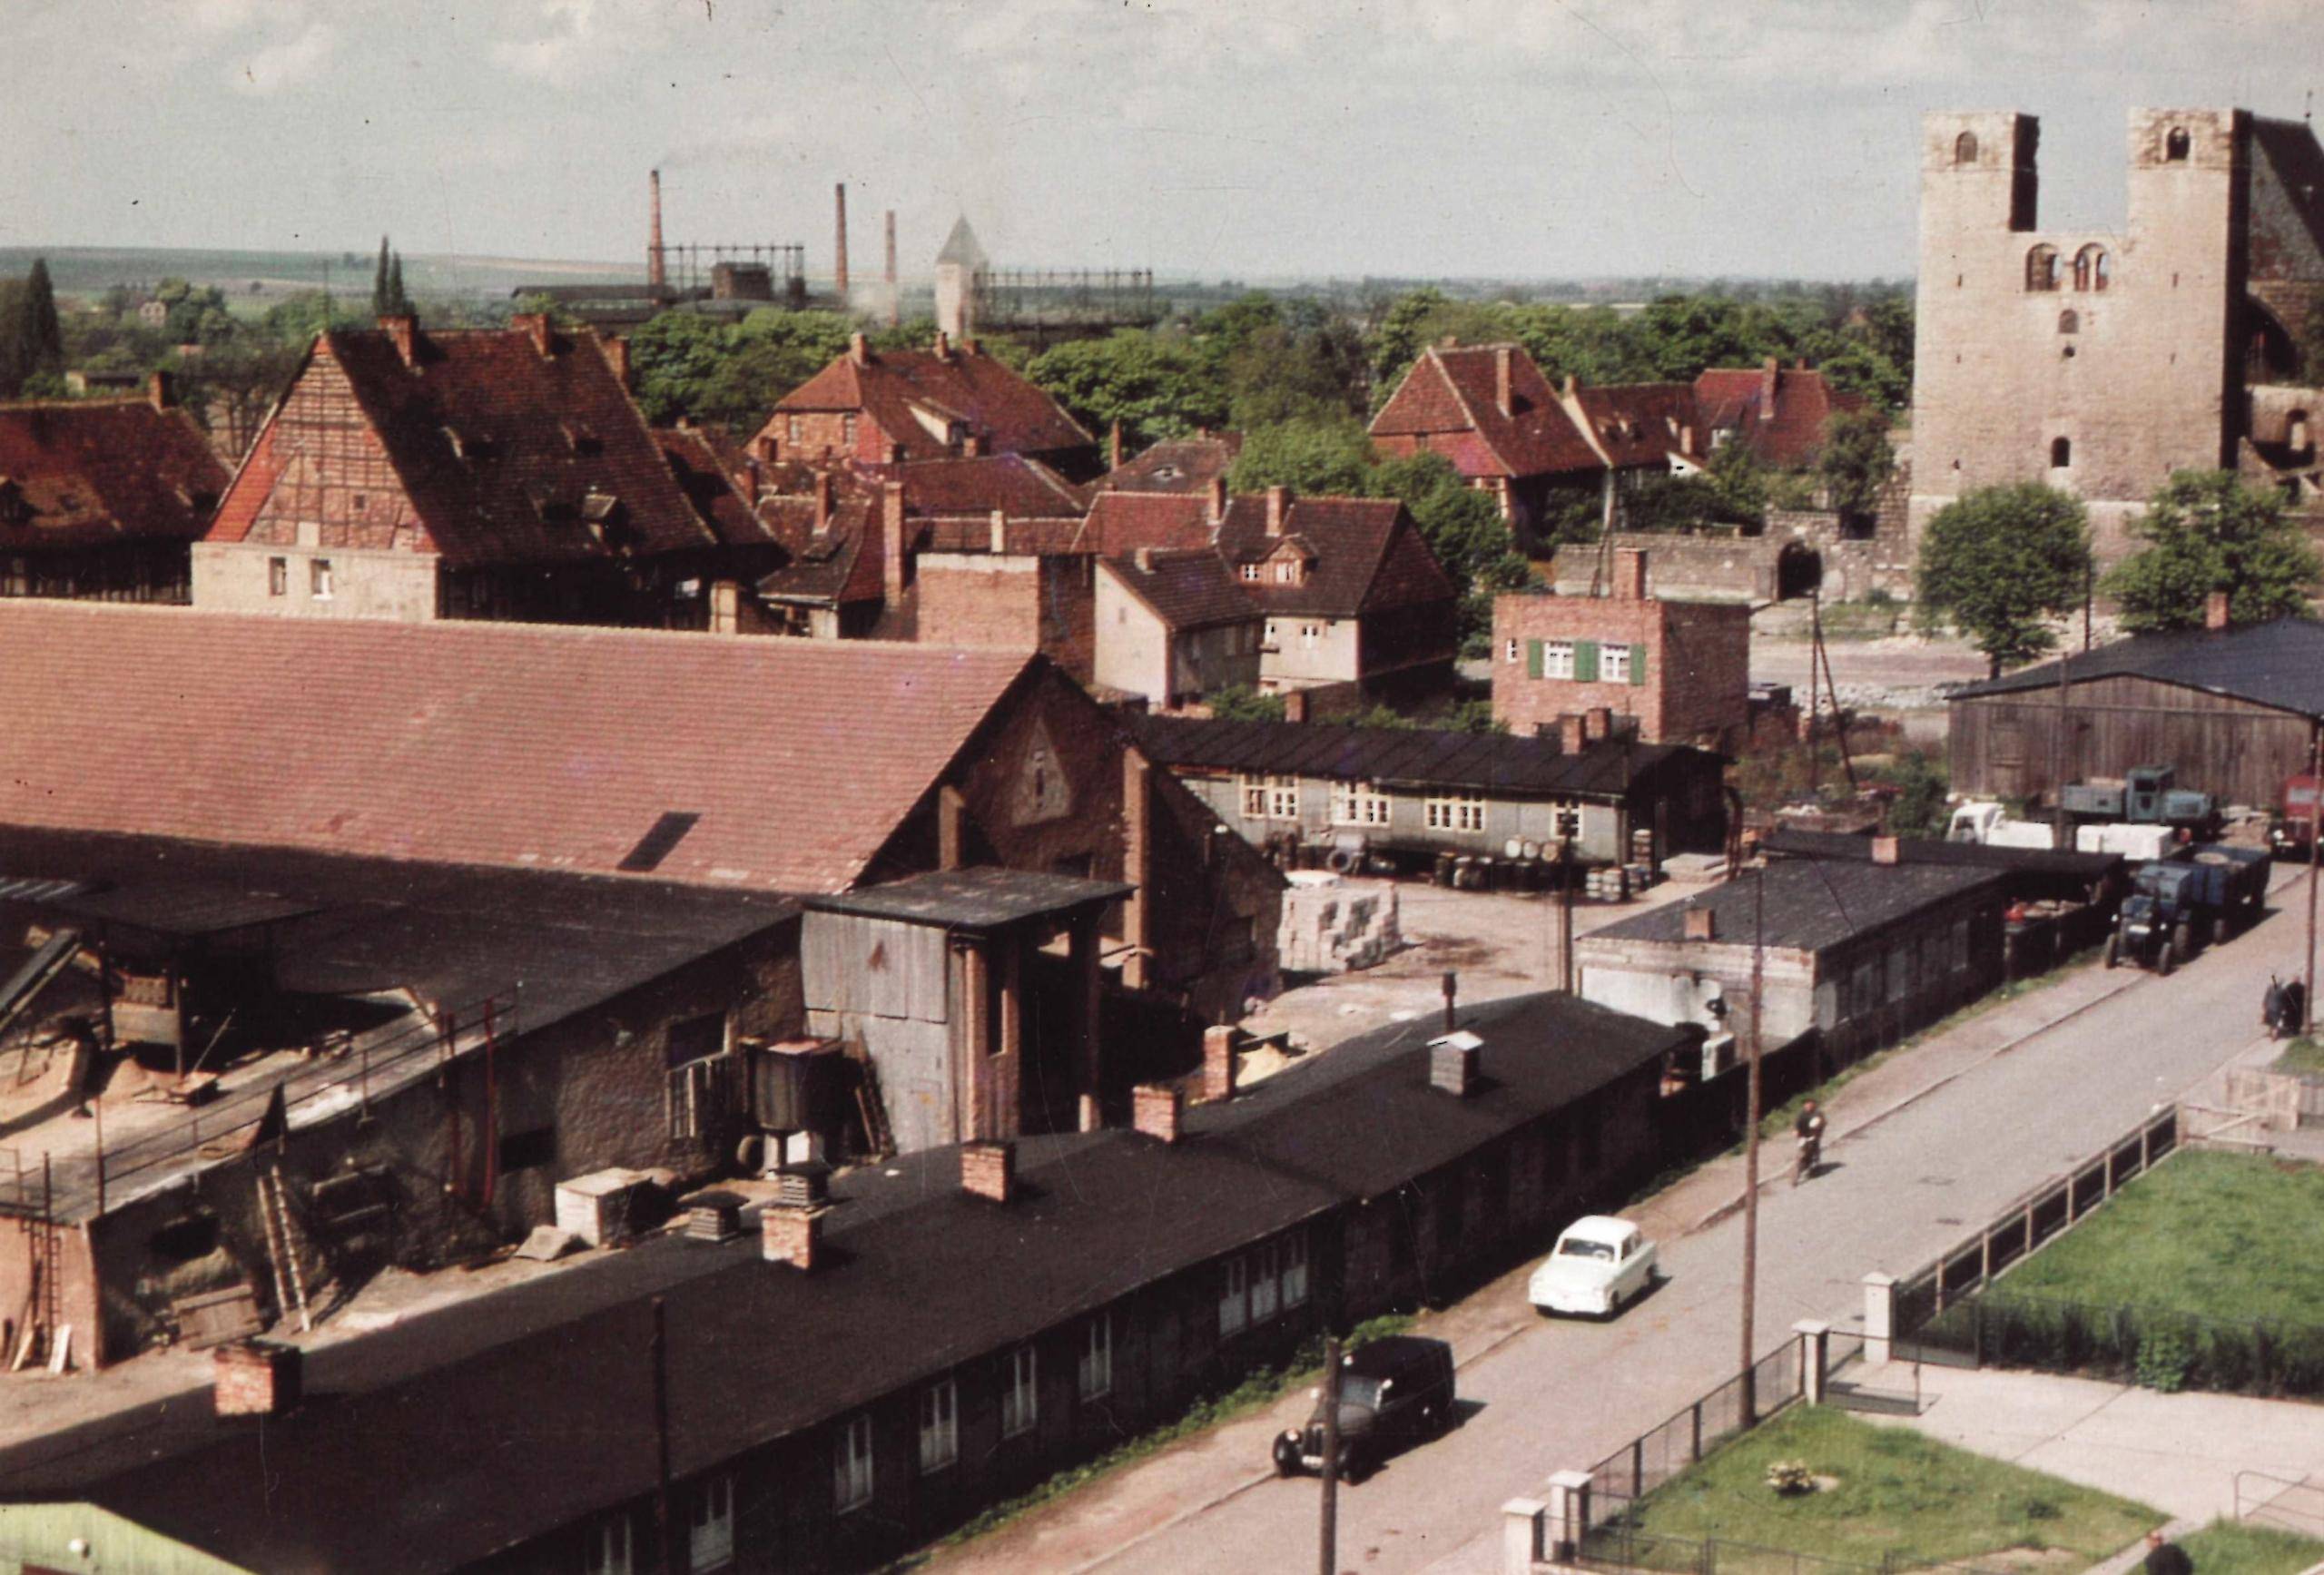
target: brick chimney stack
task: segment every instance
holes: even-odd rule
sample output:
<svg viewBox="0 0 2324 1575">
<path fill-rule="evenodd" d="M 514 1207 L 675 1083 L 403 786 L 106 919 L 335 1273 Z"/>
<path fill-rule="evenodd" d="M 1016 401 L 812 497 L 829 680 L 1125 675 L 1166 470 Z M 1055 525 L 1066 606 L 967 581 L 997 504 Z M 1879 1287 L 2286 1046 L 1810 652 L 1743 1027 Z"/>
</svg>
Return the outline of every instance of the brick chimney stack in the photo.
<svg viewBox="0 0 2324 1575">
<path fill-rule="evenodd" d="M 1270 536 L 1278 536 L 1283 534 L 1289 504 L 1289 488 L 1282 485 L 1274 485 L 1267 488 L 1265 496 L 1265 532 Z"/>
<path fill-rule="evenodd" d="M 1005 555 L 1008 551 L 1007 539 L 1007 517 L 1004 509 L 995 507 L 990 514 L 990 551 L 996 556 Z"/>
<path fill-rule="evenodd" d="M 860 331 L 850 335 L 849 357 L 852 363 L 859 367 L 868 365 L 870 358 L 867 337 Z"/>
<path fill-rule="evenodd" d="M 2207 595 L 2205 605 L 2205 628 L 2211 631 L 2223 631 L 2230 626 L 2230 598 L 2228 591 L 2215 590 Z"/>
<path fill-rule="evenodd" d="M 817 472 L 814 478 L 814 528 L 816 535 L 821 536 L 828 532 L 833 504 L 833 483 L 832 475 L 828 470 Z"/>
<path fill-rule="evenodd" d="M 409 368 L 416 366 L 417 348 L 417 320 L 413 314 L 383 314 L 377 319 L 377 325 L 393 342 L 400 359 Z"/>
<path fill-rule="evenodd" d="M 1141 574 L 1153 574 L 1155 564 L 1155 549 L 1149 545 L 1141 545 L 1134 549 L 1133 560 L 1137 568 Z"/>
<path fill-rule="evenodd" d="M 1871 842 L 1871 861 L 1876 865 L 1895 866 L 1901 861 L 1900 841 L 1893 835 L 1874 836 Z"/>
<path fill-rule="evenodd" d="M 762 1257 L 766 1262 L 786 1263 L 803 1273 L 812 1273 L 819 1255 L 822 1209 L 769 1203 L 761 1215 Z"/>
<path fill-rule="evenodd" d="M 546 358 L 553 353 L 553 332 L 547 312 L 513 314 L 510 320 L 511 327 L 527 337 L 537 353 Z"/>
<path fill-rule="evenodd" d="M 899 605 L 904 594 L 906 575 L 903 485 L 898 481 L 889 481 L 882 486 L 881 505 L 882 549 L 883 598 L 886 606 L 891 609 Z"/>
<path fill-rule="evenodd" d="M 1758 419 L 1769 422 L 1775 418 L 1780 369 L 1779 358 L 1769 356 L 1763 360 L 1761 370 Z"/>
<path fill-rule="evenodd" d="M 156 369 L 149 375 L 147 388 L 149 402 L 155 410 L 168 410 L 176 405 L 174 379 L 167 369 Z"/>
<path fill-rule="evenodd" d="M 658 289 L 666 285 L 661 188 L 658 170 L 649 171 L 649 188 L 650 195 L 648 262 L 649 285 Z"/>
<path fill-rule="evenodd" d="M 1211 1102 L 1231 1099 L 1235 1094 L 1236 1078 L 1236 1043 L 1237 1029 L 1230 1024 L 1206 1029 L 1201 1075 L 1201 1098 Z"/>
<path fill-rule="evenodd" d="M 951 349 L 950 335 L 940 328 L 935 333 L 933 343 L 933 352 L 937 360 L 945 361 L 950 359 Z"/>
<path fill-rule="evenodd" d="M 626 339 L 619 335 L 600 339 L 600 344 L 613 374 L 625 391 L 632 390 L 632 372 L 629 346 Z"/>
<path fill-rule="evenodd" d="M 1717 914 L 1715 909 L 1689 906 L 1683 911 L 1683 940 L 1710 941 L 1717 940 Z"/>
<path fill-rule="evenodd" d="M 1557 718 L 1557 725 L 1561 753 L 1571 755 L 1581 753 L 1587 742 L 1584 718 L 1580 714 L 1565 714 Z"/>
<path fill-rule="evenodd" d="M 1222 474 L 1211 477 L 1208 483 L 1206 517 L 1208 524 L 1215 532 L 1225 517 L 1227 501 L 1227 488 L 1226 477 Z"/>
<path fill-rule="evenodd" d="M 251 1340 L 216 1347 L 213 1353 L 213 1406 L 217 1416 L 270 1416 L 284 1414 L 297 1408 L 302 1397 L 302 1351 L 290 1344 Z"/>
<path fill-rule="evenodd" d="M 1640 548 L 1620 548 L 1616 550 L 1612 583 L 1613 599 L 1620 601 L 1641 601 L 1646 599 L 1647 574 L 1647 553 Z"/>
<path fill-rule="evenodd" d="M 1110 425 L 1108 438 L 1108 469 L 1118 469 L 1122 462 L 1122 430 L 1120 422 L 1118 418 Z"/>
<path fill-rule="evenodd" d="M 1136 1131 L 1173 1145 L 1179 1140 L 1183 1110 L 1183 1095 L 1176 1086 L 1143 1083 L 1133 1089 L 1133 1125 Z"/>
<path fill-rule="evenodd" d="M 1508 345 L 1497 346 L 1494 352 L 1495 383 L 1495 402 L 1500 414 L 1506 419 L 1513 415 L 1513 349 Z"/>
<path fill-rule="evenodd" d="M 1013 1196 L 1015 1144 L 1006 1141 L 965 1143 L 960 1149 L 962 1187 L 966 1192 L 1005 1206 Z"/>
<path fill-rule="evenodd" d="M 848 310 L 850 289 L 845 184 L 841 182 L 835 185 L 835 240 L 834 264 L 835 288 L 839 301 L 839 310 L 843 312 Z"/>
</svg>

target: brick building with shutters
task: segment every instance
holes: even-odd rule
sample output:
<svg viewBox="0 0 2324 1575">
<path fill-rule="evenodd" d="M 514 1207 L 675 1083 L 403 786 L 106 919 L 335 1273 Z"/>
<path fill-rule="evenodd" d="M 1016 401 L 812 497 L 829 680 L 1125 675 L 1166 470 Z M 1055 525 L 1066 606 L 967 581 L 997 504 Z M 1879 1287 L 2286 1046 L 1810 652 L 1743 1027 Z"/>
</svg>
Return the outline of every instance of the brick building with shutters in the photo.
<svg viewBox="0 0 2324 1575">
<path fill-rule="evenodd" d="M 1564 717 L 1598 718 L 1593 733 L 1633 732 L 1641 741 L 1693 744 L 1725 751 L 1738 740 L 1748 719 L 1749 608 L 1745 605 L 1662 600 L 1646 596 L 1646 553 L 1627 549 L 1618 553 L 1610 595 L 1601 597 L 1518 593 L 1496 598 L 1493 625 L 1492 716 L 1521 736 L 1553 728 Z"/>
</svg>

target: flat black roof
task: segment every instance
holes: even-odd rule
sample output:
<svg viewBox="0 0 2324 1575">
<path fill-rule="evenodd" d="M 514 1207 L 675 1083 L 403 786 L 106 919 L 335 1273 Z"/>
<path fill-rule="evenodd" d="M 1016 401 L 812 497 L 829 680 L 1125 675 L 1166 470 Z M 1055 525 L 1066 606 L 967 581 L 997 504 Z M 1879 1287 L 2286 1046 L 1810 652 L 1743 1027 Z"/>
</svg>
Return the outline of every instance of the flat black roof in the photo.
<svg viewBox="0 0 2324 1575">
<path fill-rule="evenodd" d="M 1491 793 L 1620 798 L 1644 776 L 1671 759 L 1695 755 L 1714 763 L 1719 757 L 1688 746 L 1609 740 L 1590 744 L 1577 753 L 1563 753 L 1556 739 L 1490 733 L 1344 727 L 1329 724 L 1200 719 L 1135 714 L 1134 726 L 1140 746 L 1160 764 L 1253 773 L 1309 775 L 1344 780 L 1465 788 Z"/>
<path fill-rule="evenodd" d="M 1684 914 L 1689 908 L 1715 912 L 1716 941 L 1691 943 L 1750 947 L 1755 934 L 1755 906 L 1764 879 L 1764 942 L 1768 947 L 1817 952 L 1904 920 L 1969 892 L 1989 888 L 1999 892 L 2005 878 L 1997 871 L 1953 864 L 1902 863 L 1892 866 L 1836 859 L 1777 859 L 1768 861 L 1763 872 L 1748 870 L 1683 901 L 1668 903 L 1582 936 L 1583 946 L 1595 940 L 1684 942 Z"/>
<path fill-rule="evenodd" d="M 2102 880 L 2123 866 L 2121 854 L 2060 850 L 2020 848 L 1928 839 L 1898 839 L 1898 858 L 1905 863 L 1943 864 L 2071 878 L 2091 882 Z M 1870 861 L 1874 852 L 1871 836 L 1841 832 L 1822 832 L 1779 826 L 1766 838 L 1763 845 L 1774 853 Z"/>
<path fill-rule="evenodd" d="M 1133 885 L 1043 872 L 984 866 L 921 874 L 834 895 L 815 895 L 803 900 L 808 910 L 898 920 L 968 930 L 990 930 L 1115 901 L 1136 891 Z"/>
<path fill-rule="evenodd" d="M 2324 623 L 2300 618 L 2286 618 L 2218 632 L 2200 629 L 2136 635 L 2063 658 L 2068 683 L 2116 675 L 2138 676 L 2324 719 Z M 2051 662 L 1954 690 L 1948 697 L 1953 702 L 2058 686 L 2060 662 Z"/>
<path fill-rule="evenodd" d="M 1427 1086 L 1426 1024 L 1392 1026 L 1270 1078 L 1229 1104 L 1189 1109 L 1177 1146 L 1121 1129 L 1028 1139 L 1019 1144 L 1019 1197 L 1004 1207 L 961 1192 L 955 1150 L 932 1150 L 835 1177 L 822 1266 L 811 1275 L 760 1260 L 755 1238 L 714 1246 L 670 1234 L 306 1355 L 306 1405 L 286 1417 L 217 1419 L 202 1398 L 172 1397 L 0 1451 L 0 1495 L 84 1498 L 250 1568 L 386 1572 L 458 1567 L 653 1491 L 655 1480 L 649 1300 L 665 1297 L 673 1469 L 682 1479 L 1095 1310 L 1133 1291 L 1454 1160 L 1488 1138 L 1646 1067 L 1697 1036 L 1560 996 L 1485 1002 L 1460 1017 L 1483 1040 L 1482 1088 L 1462 1100 Z"/>
</svg>

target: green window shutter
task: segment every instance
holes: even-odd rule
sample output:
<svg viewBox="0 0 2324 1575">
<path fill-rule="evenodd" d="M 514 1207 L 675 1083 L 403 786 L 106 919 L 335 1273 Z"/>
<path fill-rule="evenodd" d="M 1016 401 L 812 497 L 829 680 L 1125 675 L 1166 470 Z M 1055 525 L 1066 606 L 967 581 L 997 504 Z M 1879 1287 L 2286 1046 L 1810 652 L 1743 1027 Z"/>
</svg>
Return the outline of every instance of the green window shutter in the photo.
<svg viewBox="0 0 2324 1575">
<path fill-rule="evenodd" d="M 1543 677 L 1543 643 L 1537 639 L 1526 642 L 1526 655 L 1528 676 L 1535 680 Z"/>
<path fill-rule="evenodd" d="M 1644 686 L 1647 682 L 1648 655 L 1647 647 L 1642 645 L 1634 645 L 1630 647 L 1630 684 L 1633 686 Z"/>
<path fill-rule="evenodd" d="M 1574 644 L 1574 679 L 1580 682 L 1596 682 L 1599 678 L 1599 645 L 1596 641 L 1578 640 Z"/>
</svg>

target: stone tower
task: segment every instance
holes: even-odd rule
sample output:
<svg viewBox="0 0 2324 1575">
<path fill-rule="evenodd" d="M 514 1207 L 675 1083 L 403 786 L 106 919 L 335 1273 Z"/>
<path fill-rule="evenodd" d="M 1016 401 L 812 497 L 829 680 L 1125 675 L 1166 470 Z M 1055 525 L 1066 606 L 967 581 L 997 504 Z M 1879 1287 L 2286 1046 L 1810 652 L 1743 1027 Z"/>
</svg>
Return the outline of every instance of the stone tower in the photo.
<svg viewBox="0 0 2324 1575">
<path fill-rule="evenodd" d="M 989 267 L 989 260 L 964 216 L 957 220 L 938 256 L 935 272 L 935 300 L 937 328 L 957 343 L 974 336 L 974 301 L 978 282 Z"/>
</svg>

